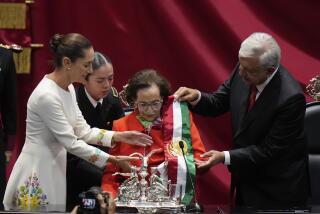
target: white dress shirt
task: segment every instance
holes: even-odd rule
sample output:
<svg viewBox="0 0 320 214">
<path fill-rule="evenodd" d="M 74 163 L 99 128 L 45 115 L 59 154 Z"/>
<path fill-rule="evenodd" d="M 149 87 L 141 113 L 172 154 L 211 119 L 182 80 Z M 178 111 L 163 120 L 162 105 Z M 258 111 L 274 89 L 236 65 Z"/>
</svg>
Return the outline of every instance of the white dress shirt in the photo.
<svg viewBox="0 0 320 214">
<path fill-rule="evenodd" d="M 90 102 L 94 107 L 95 109 L 98 103 L 99 101 L 102 106 L 103 99 L 104 98 L 102 98 L 97 101 L 93 98 L 91 96 L 86 89 L 87 88 L 83 88 L 85 89 L 85 92 Z"/>
</svg>

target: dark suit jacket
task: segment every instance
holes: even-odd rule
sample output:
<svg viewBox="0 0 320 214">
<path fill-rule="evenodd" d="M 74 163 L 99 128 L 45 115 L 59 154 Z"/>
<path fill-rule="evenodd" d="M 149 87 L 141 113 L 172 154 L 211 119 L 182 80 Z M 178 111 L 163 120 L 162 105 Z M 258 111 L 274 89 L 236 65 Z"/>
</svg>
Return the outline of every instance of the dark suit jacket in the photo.
<svg viewBox="0 0 320 214">
<path fill-rule="evenodd" d="M 0 126 L 1 129 L 5 134 L 14 135 L 16 131 L 16 72 L 15 65 L 13 59 L 12 52 L 9 50 L 0 47 L 0 107 L 1 119 L 2 123 Z"/>
<path fill-rule="evenodd" d="M 304 132 L 305 99 L 304 94 L 299 84 L 288 72 L 283 66 L 280 66 L 277 72 L 269 83 L 260 95 L 251 111 L 247 112 L 249 88 L 242 80 L 239 74 L 237 65 L 230 78 L 222 84 L 216 92 L 209 94 L 203 92 L 200 102 L 195 106 L 194 111 L 203 115 L 216 116 L 230 110 L 232 121 L 233 144 L 234 148 L 230 152 L 231 165 L 229 167 L 232 177 L 232 184 L 236 185 L 237 196 L 237 204 L 246 206 L 261 207 L 261 208 L 303 206 L 306 202 L 308 196 L 310 192 L 309 181 L 307 148 L 306 138 Z"/>
<path fill-rule="evenodd" d="M 111 130 L 113 121 L 118 119 L 124 116 L 124 113 L 122 109 L 120 101 L 117 94 L 113 91 L 114 89 L 110 91 L 107 97 L 103 99 L 102 105 L 101 107 L 101 111 L 99 115 L 98 116 L 95 110 L 95 109 L 88 98 L 86 94 L 83 86 L 80 86 L 77 92 L 77 97 L 78 105 L 82 113 L 88 124 L 92 127 L 97 127 L 103 129 Z"/>
<path fill-rule="evenodd" d="M 118 97 L 117 93 L 114 88 L 110 92 L 103 100 L 100 113 L 99 114 L 91 103 L 86 94 L 83 86 L 81 85 L 76 92 L 78 105 L 85 119 L 90 126 L 99 128 L 111 130 L 112 128 L 113 121 L 118 119 L 124 116 L 120 101 Z M 68 153 L 67 174 L 67 199 L 69 204 L 73 204 L 77 199 L 79 193 L 86 191 L 93 186 L 100 186 L 103 172 L 103 170 L 88 162 Z M 107 147 L 97 146 L 96 147 L 107 152 Z"/>
<path fill-rule="evenodd" d="M 9 50 L 0 47 L 0 118 L 1 116 L 0 125 L 0 198 L 1 202 L 4 193 L 6 180 L 5 177 L 5 172 L 6 164 L 5 160 L 6 140 L 7 135 L 14 135 L 16 131 L 16 72 L 15 65 L 13 59 L 12 52 Z"/>
</svg>

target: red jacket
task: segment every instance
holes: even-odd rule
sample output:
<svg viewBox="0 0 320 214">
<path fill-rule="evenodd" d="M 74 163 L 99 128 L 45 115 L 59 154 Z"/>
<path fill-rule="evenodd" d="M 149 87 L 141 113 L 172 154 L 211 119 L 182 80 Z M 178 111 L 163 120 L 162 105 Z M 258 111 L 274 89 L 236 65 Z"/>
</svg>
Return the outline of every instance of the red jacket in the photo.
<svg viewBox="0 0 320 214">
<path fill-rule="evenodd" d="M 121 171 L 118 167 L 108 163 L 105 170 L 102 180 L 102 189 L 111 193 L 116 198 L 118 188 L 123 180 L 124 179 L 117 176 L 112 176 L 112 174 L 116 172 Z M 114 121 L 113 126 L 113 131 L 130 131 L 134 130 L 143 132 L 144 128 L 141 124 L 136 117 L 137 112 L 132 112 L 132 113 L 118 120 Z M 193 148 L 194 154 L 194 158 L 199 159 L 203 159 L 199 156 L 205 152 L 205 148 L 200 137 L 198 130 L 196 126 L 193 121 L 191 113 L 190 114 L 190 128 Z M 143 154 L 144 152 L 144 148 L 140 146 L 136 146 L 124 143 L 118 142 L 115 147 L 109 150 L 110 155 L 129 155 L 135 152 Z M 163 148 L 162 130 L 151 129 L 150 135 L 153 140 L 153 144 L 146 148 L 146 155 L 152 150 L 160 148 Z M 165 159 L 164 152 L 154 154 L 154 155 L 149 158 L 149 167 L 153 166 L 157 166 L 162 163 Z M 131 164 L 135 165 L 140 166 L 141 162 L 137 161 Z"/>
</svg>

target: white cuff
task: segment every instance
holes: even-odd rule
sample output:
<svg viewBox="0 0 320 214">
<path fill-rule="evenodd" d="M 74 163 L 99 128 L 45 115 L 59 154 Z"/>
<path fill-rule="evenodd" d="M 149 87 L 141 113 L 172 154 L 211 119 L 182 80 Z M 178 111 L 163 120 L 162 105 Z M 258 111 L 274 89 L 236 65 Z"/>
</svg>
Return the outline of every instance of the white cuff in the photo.
<svg viewBox="0 0 320 214">
<path fill-rule="evenodd" d="M 101 168 L 104 168 L 106 165 L 110 155 L 102 151 L 97 148 L 96 147 L 95 154 L 95 155 L 91 157 L 90 156 L 89 163 L 90 162 L 97 166 Z M 96 160 L 93 159 L 95 159 L 94 156 L 96 156 Z M 91 159 L 92 157 L 92 160 L 90 160 Z"/>
<path fill-rule="evenodd" d="M 197 89 L 198 96 L 199 97 L 195 100 L 189 103 L 192 105 L 193 106 L 197 105 L 201 98 L 201 92 L 198 90 Z"/>
<path fill-rule="evenodd" d="M 112 139 L 115 132 L 103 129 L 93 128 L 93 132 L 96 139 L 96 144 L 101 146 L 110 147 L 112 146 Z"/>
<path fill-rule="evenodd" d="M 101 140 L 102 145 L 105 146 L 111 147 L 112 145 L 112 139 L 115 132 L 113 131 L 111 131 L 107 130 L 104 134 L 102 139 Z"/>
<path fill-rule="evenodd" d="M 225 158 L 224 165 L 230 165 L 230 155 L 229 151 L 223 151 Z"/>
</svg>

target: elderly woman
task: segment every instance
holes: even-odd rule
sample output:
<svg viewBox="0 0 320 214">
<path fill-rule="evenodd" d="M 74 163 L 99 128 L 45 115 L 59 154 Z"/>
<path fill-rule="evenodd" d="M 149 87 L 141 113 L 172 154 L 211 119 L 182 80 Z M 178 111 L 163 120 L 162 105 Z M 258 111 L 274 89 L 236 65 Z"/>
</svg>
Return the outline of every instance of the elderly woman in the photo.
<svg viewBox="0 0 320 214">
<path fill-rule="evenodd" d="M 182 195 L 187 195 L 187 192 L 191 193 L 191 197 L 185 200 L 185 204 L 189 204 L 193 196 L 193 191 L 188 191 L 191 185 L 186 185 L 187 175 L 185 169 L 182 174 L 176 171 L 182 168 L 178 166 L 185 164 L 179 144 L 182 142 L 184 145 L 184 153 L 186 157 L 188 168 L 194 183 L 195 173 L 195 159 L 201 159 L 200 155 L 204 153 L 205 149 L 191 115 L 186 105 L 184 111 L 188 114 L 181 120 L 185 121 L 189 118 L 188 124 L 189 140 L 183 138 L 174 139 L 170 136 L 175 131 L 170 124 L 170 112 L 169 110 L 172 106 L 172 97 L 169 97 L 170 93 L 170 89 L 168 81 L 158 74 L 155 70 L 147 69 L 137 73 L 130 79 L 126 89 L 127 97 L 127 101 L 134 106 L 134 111 L 130 114 L 118 120 L 114 121 L 113 128 L 114 131 L 123 131 L 134 130 L 146 133 L 152 137 L 154 143 L 144 149 L 133 145 L 129 145 L 119 142 L 115 147 L 110 150 L 110 154 L 115 155 L 129 155 L 135 152 L 145 155 L 150 153 L 153 150 L 162 149 L 148 158 L 148 163 L 149 167 L 156 167 L 165 161 L 168 163 L 167 171 L 161 173 L 162 177 L 167 177 L 173 183 L 180 183 L 183 187 L 183 191 Z M 124 171 L 118 165 L 110 164 L 106 168 L 103 176 L 102 187 L 104 191 L 111 192 L 114 197 L 117 196 L 118 188 L 124 180 L 117 176 L 111 176 L 116 172 Z M 141 167 L 141 161 L 135 161 L 133 165 Z M 188 142 L 189 141 L 190 145 L 188 148 Z"/>
</svg>

